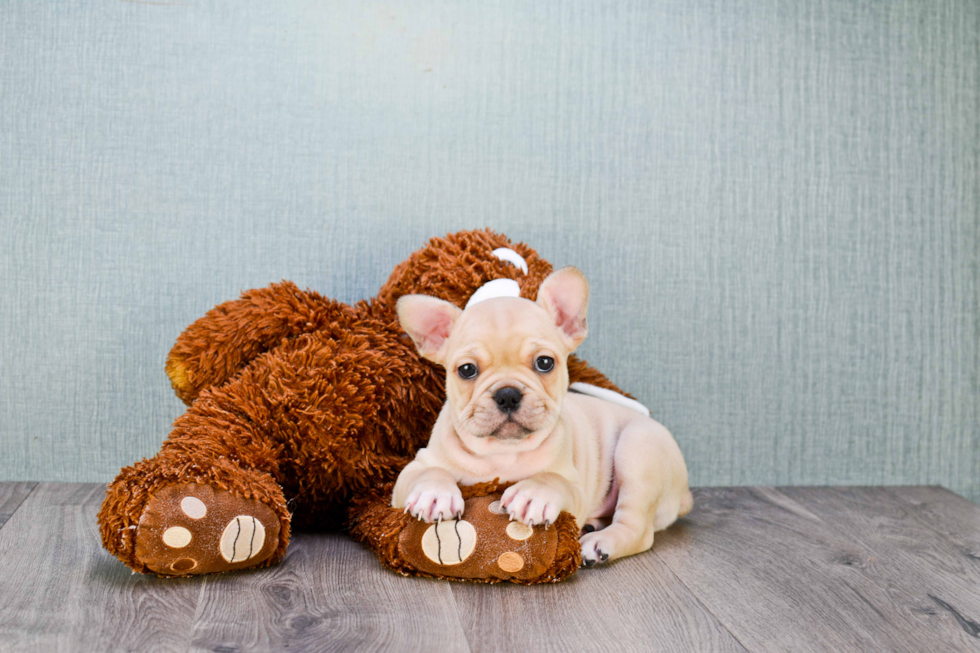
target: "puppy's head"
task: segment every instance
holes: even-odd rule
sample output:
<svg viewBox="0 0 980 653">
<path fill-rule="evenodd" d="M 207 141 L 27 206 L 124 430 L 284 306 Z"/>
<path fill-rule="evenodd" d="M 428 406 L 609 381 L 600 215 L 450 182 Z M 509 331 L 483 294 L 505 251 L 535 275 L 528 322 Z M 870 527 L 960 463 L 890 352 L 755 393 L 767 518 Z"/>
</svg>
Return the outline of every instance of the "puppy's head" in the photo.
<svg viewBox="0 0 980 653">
<path fill-rule="evenodd" d="M 447 400 L 456 430 L 466 447 L 475 454 L 487 454 L 502 450 L 523 451 L 537 447 L 554 428 L 568 387 L 567 356 L 581 344 L 587 334 L 586 317 L 589 285 L 580 271 L 573 267 L 567 267 L 550 274 L 539 288 L 537 302 L 517 297 L 499 297 L 471 305 L 464 311 L 445 301 L 421 295 L 404 296 L 397 301 L 399 321 L 424 357 L 445 367 L 447 371 Z"/>
</svg>

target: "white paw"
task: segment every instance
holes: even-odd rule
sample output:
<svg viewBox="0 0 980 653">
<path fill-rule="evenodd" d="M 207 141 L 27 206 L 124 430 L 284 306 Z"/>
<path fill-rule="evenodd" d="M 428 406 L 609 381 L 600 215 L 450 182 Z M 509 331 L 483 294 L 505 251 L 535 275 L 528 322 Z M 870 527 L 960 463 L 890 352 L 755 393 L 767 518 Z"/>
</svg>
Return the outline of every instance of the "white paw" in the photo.
<svg viewBox="0 0 980 653">
<path fill-rule="evenodd" d="M 406 501 L 405 511 L 417 518 L 429 523 L 445 520 L 457 519 L 463 516 L 464 502 L 460 490 L 455 487 L 450 490 L 437 490 L 420 488 L 413 490 Z"/>
<path fill-rule="evenodd" d="M 611 557 L 615 557 L 614 544 L 611 537 L 604 535 L 604 531 L 600 531 L 590 532 L 580 537 L 580 542 L 582 549 L 582 565 L 586 567 L 591 567 L 598 563 L 607 561 Z"/>
<path fill-rule="evenodd" d="M 562 495 L 557 491 L 547 486 L 529 479 L 518 483 L 507 489 L 501 497 L 501 506 L 509 514 L 511 518 L 529 526 L 542 525 L 550 525 L 556 521 L 562 509 Z"/>
</svg>

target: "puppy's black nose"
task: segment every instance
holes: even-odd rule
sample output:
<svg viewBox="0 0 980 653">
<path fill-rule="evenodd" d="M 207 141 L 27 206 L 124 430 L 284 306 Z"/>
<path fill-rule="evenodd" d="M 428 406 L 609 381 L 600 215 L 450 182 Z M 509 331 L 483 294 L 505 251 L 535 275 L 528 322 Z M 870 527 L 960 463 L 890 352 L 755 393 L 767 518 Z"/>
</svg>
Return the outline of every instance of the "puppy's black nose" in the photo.
<svg viewBox="0 0 980 653">
<path fill-rule="evenodd" d="M 517 410 L 522 399 L 522 395 L 521 391 L 513 387 L 507 386 L 497 390 L 494 395 L 494 399 L 499 409 L 503 412 L 508 414 Z"/>
</svg>

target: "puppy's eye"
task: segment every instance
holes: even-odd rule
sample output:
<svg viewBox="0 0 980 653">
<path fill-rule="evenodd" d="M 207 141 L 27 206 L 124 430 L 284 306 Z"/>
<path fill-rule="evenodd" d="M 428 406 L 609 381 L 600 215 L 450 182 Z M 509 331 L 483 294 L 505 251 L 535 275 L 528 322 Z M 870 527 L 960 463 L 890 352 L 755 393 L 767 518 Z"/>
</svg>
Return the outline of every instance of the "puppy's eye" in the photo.
<svg viewBox="0 0 980 653">
<path fill-rule="evenodd" d="M 470 363 L 466 363 L 458 367 L 457 372 L 460 377 L 465 380 L 472 379 L 476 377 L 478 373 L 478 369 L 475 365 Z"/>
<path fill-rule="evenodd" d="M 553 358 L 546 356 L 538 356 L 534 362 L 534 369 L 539 372 L 544 373 L 550 372 L 554 368 L 555 362 Z"/>
</svg>

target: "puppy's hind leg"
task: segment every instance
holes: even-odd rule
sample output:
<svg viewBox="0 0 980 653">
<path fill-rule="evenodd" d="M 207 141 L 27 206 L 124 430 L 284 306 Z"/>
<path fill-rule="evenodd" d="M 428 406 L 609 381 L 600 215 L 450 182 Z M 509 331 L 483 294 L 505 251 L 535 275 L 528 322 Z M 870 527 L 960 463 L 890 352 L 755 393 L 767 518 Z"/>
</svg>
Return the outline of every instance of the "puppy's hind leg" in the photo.
<svg viewBox="0 0 980 653">
<path fill-rule="evenodd" d="M 655 531 L 661 530 L 673 523 L 684 508 L 689 509 L 690 492 L 687 488 L 687 472 L 678 448 L 667 430 L 657 423 L 644 420 L 626 427 L 620 436 L 614 458 L 614 473 L 619 484 L 619 496 L 611 525 L 604 529 L 583 535 L 580 539 L 584 565 L 588 566 L 646 551 L 653 545 Z"/>
<path fill-rule="evenodd" d="M 653 545 L 654 533 L 652 518 L 654 507 L 651 501 L 640 492 L 628 492 L 626 487 L 621 487 L 619 499 L 612 523 L 605 528 L 584 534 L 580 538 L 584 566 L 590 567 L 597 563 L 632 555 L 649 549 Z"/>
<path fill-rule="evenodd" d="M 601 517 L 593 517 L 595 518 L 588 519 L 582 529 L 583 534 L 601 530 L 607 527 L 611 524 L 611 518 Z"/>
</svg>

